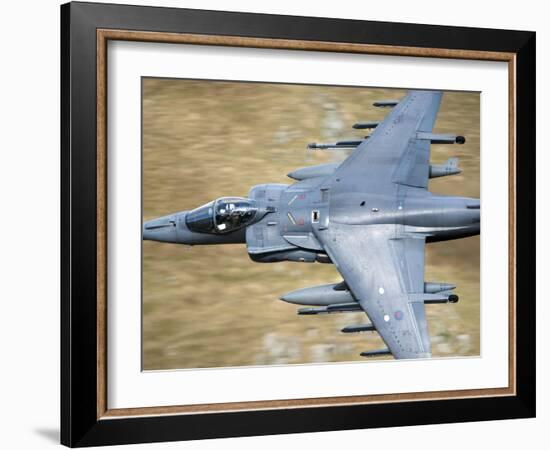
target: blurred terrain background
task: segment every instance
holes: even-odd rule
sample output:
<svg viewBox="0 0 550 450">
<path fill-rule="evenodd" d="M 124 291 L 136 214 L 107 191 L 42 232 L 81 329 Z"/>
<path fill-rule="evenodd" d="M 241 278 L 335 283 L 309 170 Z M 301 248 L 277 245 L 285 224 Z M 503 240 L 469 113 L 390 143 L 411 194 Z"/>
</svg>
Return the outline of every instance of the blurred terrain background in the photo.
<svg viewBox="0 0 550 450">
<path fill-rule="evenodd" d="M 382 120 L 389 110 L 372 107 L 373 101 L 402 98 L 405 90 L 143 78 L 143 173 L 143 221 L 173 212 L 192 209 L 221 196 L 246 196 L 251 186 L 264 183 L 292 183 L 286 174 L 296 168 L 345 159 L 349 151 L 306 151 L 307 143 L 358 138 L 366 133 L 350 128 L 357 121 Z M 244 245 L 204 246 L 190 247 L 146 241 L 142 245 L 143 270 L 142 327 L 143 370 L 351 361 L 362 361 L 359 352 L 385 347 L 377 333 L 341 334 L 342 326 L 367 322 L 363 312 L 313 316 L 296 316 L 296 306 L 278 300 L 282 294 L 298 288 L 342 281 L 333 265 L 285 262 L 268 264 L 253 263 L 249 258 Z M 426 305 L 434 357 L 479 355 L 480 309 L 479 300 L 479 237 L 427 245 L 425 281 L 456 283 L 460 301 L 453 305 Z M 445 92 L 434 132 L 466 135 L 466 145 L 432 145 L 431 162 L 440 163 L 452 156 L 460 157 L 461 174 L 430 181 L 430 191 L 441 194 L 479 197 L 480 169 L 479 127 L 480 123 L 480 99 L 478 93 Z"/>
</svg>

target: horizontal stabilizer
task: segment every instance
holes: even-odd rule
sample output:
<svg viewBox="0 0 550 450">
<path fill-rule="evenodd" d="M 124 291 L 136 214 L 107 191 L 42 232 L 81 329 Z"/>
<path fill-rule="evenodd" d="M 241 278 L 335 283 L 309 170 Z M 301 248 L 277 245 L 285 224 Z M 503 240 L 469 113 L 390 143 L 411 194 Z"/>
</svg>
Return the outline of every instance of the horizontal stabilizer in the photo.
<svg viewBox="0 0 550 450">
<path fill-rule="evenodd" d="M 327 163 L 314 166 L 305 167 L 297 169 L 287 175 L 288 177 L 299 181 L 318 177 L 329 176 L 335 171 L 339 164 L 340 163 Z"/>
<path fill-rule="evenodd" d="M 341 332 L 346 333 L 355 333 L 360 332 L 375 331 L 375 328 L 373 324 L 369 323 L 368 324 L 356 325 L 351 325 L 344 327 L 341 331 Z"/>
<path fill-rule="evenodd" d="M 361 351 L 360 356 L 367 357 L 374 357 L 378 356 L 391 355 L 391 353 L 389 349 L 381 349 L 379 350 L 368 351 L 362 352 Z"/>
</svg>

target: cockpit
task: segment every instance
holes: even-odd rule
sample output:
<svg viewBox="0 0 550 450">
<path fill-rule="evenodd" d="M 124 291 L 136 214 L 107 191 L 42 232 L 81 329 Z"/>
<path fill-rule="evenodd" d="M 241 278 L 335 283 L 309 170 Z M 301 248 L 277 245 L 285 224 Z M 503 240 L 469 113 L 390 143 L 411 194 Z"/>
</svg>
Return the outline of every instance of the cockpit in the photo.
<svg viewBox="0 0 550 450">
<path fill-rule="evenodd" d="M 255 201 L 246 198 L 230 197 L 223 197 L 193 210 L 187 213 L 185 221 L 188 228 L 193 231 L 201 233 L 214 233 L 219 234 L 228 233 L 238 229 L 251 223 L 255 217 L 258 211 Z"/>
</svg>

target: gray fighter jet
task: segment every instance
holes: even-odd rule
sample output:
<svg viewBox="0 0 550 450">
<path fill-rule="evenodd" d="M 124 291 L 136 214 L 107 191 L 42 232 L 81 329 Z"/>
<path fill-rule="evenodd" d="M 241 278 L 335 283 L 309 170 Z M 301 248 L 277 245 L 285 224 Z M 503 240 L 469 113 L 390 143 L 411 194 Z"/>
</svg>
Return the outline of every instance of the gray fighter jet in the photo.
<svg viewBox="0 0 550 450">
<path fill-rule="evenodd" d="M 371 135 L 356 141 L 340 141 L 333 144 L 309 144 L 310 149 L 355 149 L 343 162 L 302 168 L 287 175 L 298 182 L 291 184 L 268 184 L 253 186 L 247 198 L 223 197 L 196 209 L 172 214 L 146 222 L 143 227 L 143 239 L 191 245 L 245 243 L 251 259 L 258 262 L 288 261 L 333 263 L 344 279 L 341 283 L 304 288 L 282 295 L 281 300 L 308 307 L 298 310 L 298 314 L 309 315 L 364 311 L 371 320 L 367 324 L 344 327 L 343 332 L 377 331 L 388 347 L 384 349 L 361 353 L 362 356 L 392 355 L 396 358 L 427 358 L 431 356 L 430 340 L 425 312 L 425 303 L 455 303 L 459 298 L 451 292 L 456 287 L 448 283 L 424 282 L 425 243 L 475 236 L 480 233 L 480 200 L 472 198 L 443 196 L 429 193 L 428 179 L 460 173 L 455 157 L 440 165 L 430 165 L 430 144 L 464 144 L 465 137 L 432 133 L 442 96 L 441 92 L 411 91 L 400 101 L 377 101 L 374 106 L 393 109 L 382 122 L 355 123 L 354 129 L 372 129 Z"/>
</svg>

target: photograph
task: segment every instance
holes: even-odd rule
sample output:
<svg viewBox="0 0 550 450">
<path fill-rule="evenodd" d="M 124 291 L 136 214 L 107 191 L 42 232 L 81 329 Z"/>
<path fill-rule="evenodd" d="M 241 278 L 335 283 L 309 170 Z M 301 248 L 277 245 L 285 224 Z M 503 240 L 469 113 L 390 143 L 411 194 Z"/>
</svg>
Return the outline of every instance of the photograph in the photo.
<svg viewBox="0 0 550 450">
<path fill-rule="evenodd" d="M 453 17 L 425 7 L 420 17 L 386 4 L 387 15 L 356 7 L 347 13 L 290 8 L 233 10 L 72 2 L 60 7 L 60 160 L 60 356 L 55 374 L 60 380 L 60 442 L 69 447 L 186 441 L 281 435 L 277 439 L 371 429 L 368 442 L 384 427 L 400 434 L 426 426 L 486 421 L 482 430 L 499 420 L 536 417 L 535 143 L 536 103 L 536 33 L 521 13 L 494 16 L 488 8 L 459 10 Z"/>
<path fill-rule="evenodd" d="M 376 87 L 294 84 L 224 80 L 141 77 L 142 239 L 142 367 L 144 371 L 300 364 L 387 361 L 416 359 L 480 357 L 480 92 L 429 90 L 406 86 Z"/>
</svg>

